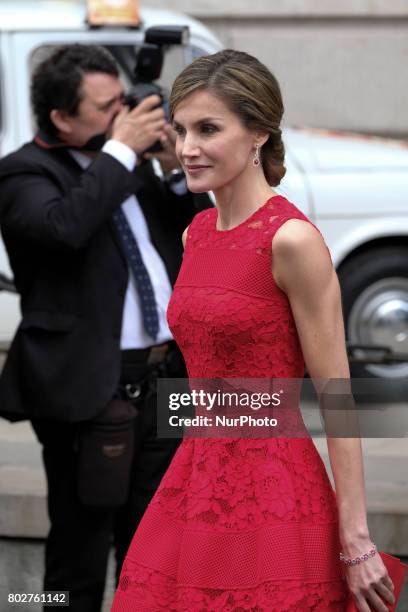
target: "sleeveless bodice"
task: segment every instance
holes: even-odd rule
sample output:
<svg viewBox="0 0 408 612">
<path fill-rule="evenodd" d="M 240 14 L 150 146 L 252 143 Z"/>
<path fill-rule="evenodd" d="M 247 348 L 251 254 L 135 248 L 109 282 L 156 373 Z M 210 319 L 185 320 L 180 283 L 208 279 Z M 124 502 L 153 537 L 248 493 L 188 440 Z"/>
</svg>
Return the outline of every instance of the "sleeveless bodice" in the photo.
<svg viewBox="0 0 408 612">
<path fill-rule="evenodd" d="M 244 222 L 231 230 L 221 231 L 216 230 L 217 209 L 205 210 L 196 216 L 189 228 L 183 263 L 168 310 L 168 321 L 173 334 L 183 353 L 187 366 L 188 374 L 192 378 L 233 377 L 281 378 L 285 377 L 302 378 L 304 371 L 304 362 L 294 321 L 287 296 L 274 281 L 272 273 L 272 240 L 276 231 L 286 220 L 294 218 L 308 220 L 302 213 L 282 196 L 274 196 Z"/>
</svg>

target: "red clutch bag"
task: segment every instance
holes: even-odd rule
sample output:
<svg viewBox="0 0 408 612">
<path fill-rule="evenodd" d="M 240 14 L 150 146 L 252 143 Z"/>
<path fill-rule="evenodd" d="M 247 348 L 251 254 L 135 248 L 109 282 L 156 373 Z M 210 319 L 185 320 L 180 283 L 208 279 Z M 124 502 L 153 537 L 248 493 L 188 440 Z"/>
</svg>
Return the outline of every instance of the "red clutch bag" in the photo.
<svg viewBox="0 0 408 612">
<path fill-rule="evenodd" d="M 391 605 L 385 602 L 390 612 L 395 612 L 397 604 L 404 581 L 405 576 L 408 570 L 408 566 L 404 564 L 396 557 L 383 552 L 379 552 L 383 562 L 394 585 L 394 589 L 393 594 L 395 598 L 395 603 Z M 350 592 L 346 607 L 345 612 L 357 612 L 357 608 Z"/>
</svg>

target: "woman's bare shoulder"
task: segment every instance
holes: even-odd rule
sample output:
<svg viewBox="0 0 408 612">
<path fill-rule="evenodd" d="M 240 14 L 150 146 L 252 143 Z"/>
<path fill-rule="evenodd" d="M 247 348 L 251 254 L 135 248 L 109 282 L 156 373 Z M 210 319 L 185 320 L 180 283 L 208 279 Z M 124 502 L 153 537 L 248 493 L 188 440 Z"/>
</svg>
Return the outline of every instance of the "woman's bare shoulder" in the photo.
<svg viewBox="0 0 408 612">
<path fill-rule="evenodd" d="M 320 282 L 326 282 L 332 271 L 332 264 L 329 252 L 322 235 L 312 223 L 301 219 L 288 219 L 276 232 L 272 241 L 272 251 L 273 273 L 278 286 L 287 290 L 294 290 L 297 286 L 298 290 L 304 283 L 314 285 L 318 278 Z"/>
<path fill-rule="evenodd" d="M 305 248 L 322 245 L 325 249 L 325 244 L 322 235 L 312 223 L 306 219 L 289 218 L 278 228 L 273 237 L 272 244 L 274 252 L 278 251 L 287 254 L 295 254 L 300 252 L 304 253 Z"/>
<path fill-rule="evenodd" d="M 182 241 L 184 249 L 186 244 L 188 234 L 188 230 L 190 226 L 187 226 L 183 232 L 182 237 Z"/>
</svg>

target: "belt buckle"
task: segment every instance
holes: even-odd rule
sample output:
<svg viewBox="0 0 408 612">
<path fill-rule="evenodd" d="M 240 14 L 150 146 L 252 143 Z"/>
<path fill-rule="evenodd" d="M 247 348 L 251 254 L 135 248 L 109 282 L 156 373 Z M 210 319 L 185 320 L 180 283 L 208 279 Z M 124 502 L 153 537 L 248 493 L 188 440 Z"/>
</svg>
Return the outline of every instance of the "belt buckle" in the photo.
<svg viewBox="0 0 408 612">
<path fill-rule="evenodd" d="M 148 366 L 149 365 L 161 362 L 164 358 L 169 348 L 167 343 L 160 345 L 151 347 L 150 350 L 147 361 Z"/>
</svg>

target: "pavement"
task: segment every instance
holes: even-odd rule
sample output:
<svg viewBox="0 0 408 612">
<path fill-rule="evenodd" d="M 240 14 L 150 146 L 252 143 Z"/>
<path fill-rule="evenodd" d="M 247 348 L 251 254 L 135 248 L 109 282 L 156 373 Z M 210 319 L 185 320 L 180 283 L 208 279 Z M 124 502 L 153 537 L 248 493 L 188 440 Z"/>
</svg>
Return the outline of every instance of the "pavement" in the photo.
<svg viewBox="0 0 408 612">
<path fill-rule="evenodd" d="M 21 592 L 27 588 L 41 590 L 44 539 L 49 527 L 46 509 L 46 485 L 41 458 L 41 448 L 28 422 L 11 424 L 0 418 L 0 611 L 12 608 L 2 606 L 6 594 L 15 589 Z M 367 504 L 370 535 L 380 549 L 401 557 L 408 557 L 408 437 L 395 438 L 362 438 L 364 460 Z M 329 475 L 332 479 L 328 457 L 326 439 L 318 436 L 318 426 L 315 422 L 310 430 L 315 430 L 314 442 L 324 461 Z M 108 612 L 113 591 L 113 562 L 111 558 L 106 595 L 103 612 Z M 399 606 L 398 611 L 408 611 L 408 587 L 406 583 L 403 607 Z M 35 607 L 30 605 L 30 611 L 35 611 Z"/>
</svg>

